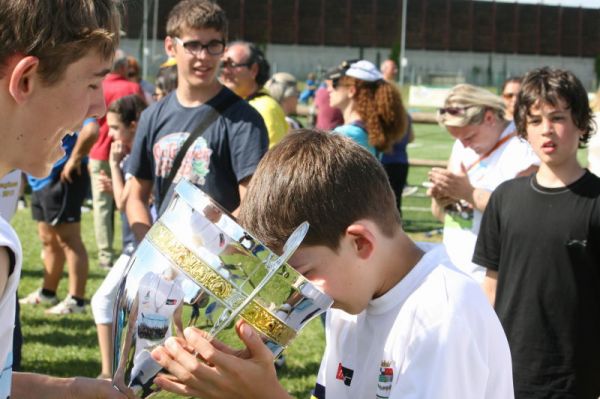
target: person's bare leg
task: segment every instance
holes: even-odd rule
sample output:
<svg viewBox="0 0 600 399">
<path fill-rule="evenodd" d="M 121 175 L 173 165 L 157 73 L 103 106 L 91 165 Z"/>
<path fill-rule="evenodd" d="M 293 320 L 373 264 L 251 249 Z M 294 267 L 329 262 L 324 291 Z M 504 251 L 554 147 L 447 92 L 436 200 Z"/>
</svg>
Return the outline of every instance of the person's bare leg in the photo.
<svg viewBox="0 0 600 399">
<path fill-rule="evenodd" d="M 112 324 L 97 324 L 97 330 L 100 353 L 101 353 L 101 374 L 103 377 L 112 378 L 113 345 L 112 334 Z"/>
<path fill-rule="evenodd" d="M 38 235 L 42 243 L 43 252 L 44 274 L 44 279 L 42 287 L 45 289 L 56 292 L 62 275 L 65 261 L 65 255 L 62 247 L 59 241 L 57 233 L 52 226 L 44 222 L 38 222 Z"/>
<path fill-rule="evenodd" d="M 88 256 L 87 251 L 81 237 L 80 222 L 74 223 L 67 223 L 59 224 L 55 229 L 58 235 L 58 239 L 63 249 L 65 255 L 68 268 L 69 278 L 69 295 L 82 299 L 85 298 L 85 290 L 88 277 L 89 267 Z"/>
</svg>

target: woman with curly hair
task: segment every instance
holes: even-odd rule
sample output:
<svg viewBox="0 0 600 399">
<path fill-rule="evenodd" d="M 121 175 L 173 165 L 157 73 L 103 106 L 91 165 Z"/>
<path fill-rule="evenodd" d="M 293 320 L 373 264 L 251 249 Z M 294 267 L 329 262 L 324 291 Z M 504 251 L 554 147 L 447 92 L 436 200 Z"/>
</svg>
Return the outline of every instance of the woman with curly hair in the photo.
<svg viewBox="0 0 600 399">
<path fill-rule="evenodd" d="M 350 64 L 344 64 L 329 73 L 327 77 L 327 83 L 330 96 L 330 105 L 341 110 L 343 114 L 345 124 L 334 129 L 333 131 L 347 136 L 366 148 L 374 155 L 380 158 L 382 153 L 391 150 L 392 146 L 404 136 L 408 122 L 408 117 L 403 105 L 399 91 L 392 85 L 383 79 L 381 72 L 370 61 L 363 60 Z"/>
</svg>

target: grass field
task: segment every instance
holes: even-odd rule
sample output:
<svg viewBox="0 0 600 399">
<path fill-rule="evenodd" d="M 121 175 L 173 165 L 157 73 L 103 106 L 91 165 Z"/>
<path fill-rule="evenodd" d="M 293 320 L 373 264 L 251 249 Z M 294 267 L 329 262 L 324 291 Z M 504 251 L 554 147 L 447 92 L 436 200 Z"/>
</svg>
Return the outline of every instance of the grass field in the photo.
<svg viewBox="0 0 600 399">
<path fill-rule="evenodd" d="M 42 309 L 26 306 L 20 310 L 25 342 L 23 350 L 23 370 L 62 376 L 80 375 L 94 377 L 100 372 L 100 367 L 95 326 L 89 307 L 86 314 L 61 317 L 44 316 Z M 314 383 L 324 345 L 323 330 L 320 320 L 314 320 L 300 335 L 287 350 L 287 365 L 278 373 L 284 385 L 296 398 L 308 398 Z M 427 167 L 412 167 L 409 174 L 408 184 L 419 188 L 415 194 L 403 199 L 404 227 L 415 240 L 440 241 L 441 237 L 438 231 L 442 226 L 429 212 L 430 203 L 421 184 L 427 180 Z M 40 257 L 40 244 L 37 237 L 35 224 L 31 219 L 29 209 L 19 211 L 12 221 L 22 241 L 24 256 L 23 272 L 19 292 L 22 297 L 40 286 L 42 278 L 42 269 Z M 415 126 L 416 141 L 409 146 L 409 157 L 436 160 L 447 160 L 452 144 L 451 137 L 436 125 L 419 125 Z M 100 284 L 106 272 L 98 268 L 95 262 L 96 256 L 91 213 L 84 213 L 82 223 L 83 236 L 90 258 L 90 271 L 87 291 L 88 299 Z M 66 273 L 59 288 L 59 297 L 66 296 Z M 174 398 L 178 396 L 161 393 L 158 398 Z M 585 152 L 581 152 L 581 160 L 585 160 Z M 119 243 L 121 238 L 117 235 L 115 242 Z"/>
</svg>

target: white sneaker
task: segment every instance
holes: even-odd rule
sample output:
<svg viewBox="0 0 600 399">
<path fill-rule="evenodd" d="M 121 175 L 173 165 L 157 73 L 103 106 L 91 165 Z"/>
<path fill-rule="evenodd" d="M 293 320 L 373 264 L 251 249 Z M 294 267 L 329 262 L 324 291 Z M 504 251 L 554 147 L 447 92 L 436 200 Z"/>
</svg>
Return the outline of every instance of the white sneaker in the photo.
<svg viewBox="0 0 600 399">
<path fill-rule="evenodd" d="M 62 315 L 78 313 L 83 313 L 85 310 L 85 305 L 80 305 L 82 306 L 77 305 L 77 301 L 68 295 L 65 299 L 56 305 L 46 310 L 44 314 L 58 315 Z"/>
<path fill-rule="evenodd" d="M 19 299 L 19 303 L 25 305 L 55 305 L 59 302 L 57 296 L 47 296 L 42 293 L 42 289 L 40 288 L 35 291 L 30 293 L 30 294 L 23 298 Z"/>
</svg>

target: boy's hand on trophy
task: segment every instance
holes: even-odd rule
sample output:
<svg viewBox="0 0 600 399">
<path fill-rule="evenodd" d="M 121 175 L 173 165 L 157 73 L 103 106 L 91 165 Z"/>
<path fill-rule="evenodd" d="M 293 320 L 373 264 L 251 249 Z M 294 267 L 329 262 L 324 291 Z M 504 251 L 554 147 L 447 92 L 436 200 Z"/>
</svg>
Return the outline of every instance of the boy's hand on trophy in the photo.
<svg viewBox="0 0 600 399">
<path fill-rule="evenodd" d="M 247 348 L 239 352 L 215 340 L 210 340 L 205 332 L 195 328 L 186 328 L 184 332 L 185 340 L 172 337 L 167 340 L 164 347 L 158 347 L 152 353 L 152 357 L 171 374 L 160 374 L 153 380 L 157 385 L 168 391 L 187 396 L 210 398 L 290 398 L 278 381 L 271 351 L 266 347 L 258 333 L 248 324 L 241 321 L 236 324 L 236 331 Z"/>
</svg>

